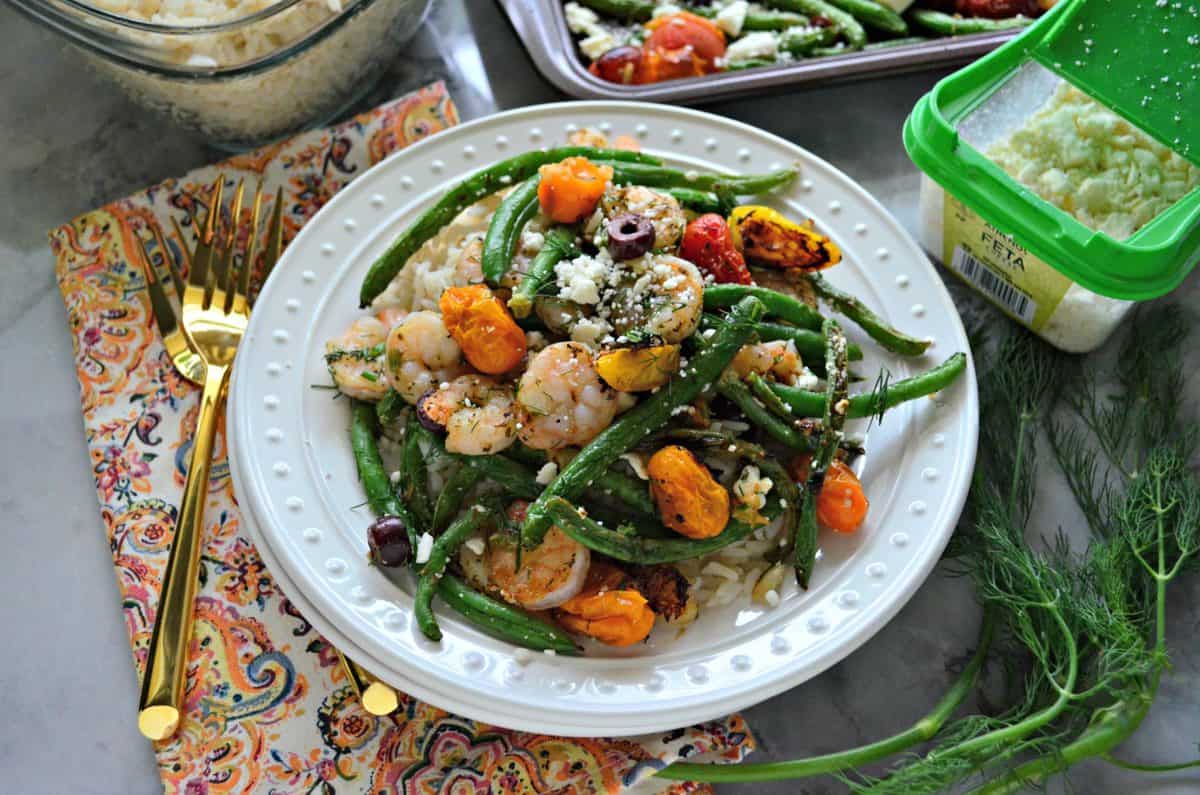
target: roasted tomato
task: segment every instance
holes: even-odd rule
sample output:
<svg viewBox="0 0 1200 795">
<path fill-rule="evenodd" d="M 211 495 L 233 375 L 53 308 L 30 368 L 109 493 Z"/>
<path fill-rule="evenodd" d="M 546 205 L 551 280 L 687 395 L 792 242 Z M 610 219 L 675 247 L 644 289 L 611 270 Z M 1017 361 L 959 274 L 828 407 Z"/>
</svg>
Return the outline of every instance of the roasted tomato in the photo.
<svg viewBox="0 0 1200 795">
<path fill-rule="evenodd" d="M 839 533 L 851 533 L 857 530 L 865 519 L 869 508 L 869 504 L 860 481 L 850 467 L 839 461 L 834 461 L 826 471 L 822 486 L 817 498 L 816 512 L 820 524 Z"/>
<path fill-rule="evenodd" d="M 500 374 L 511 370 L 521 362 L 526 352 L 526 339 L 523 331 L 508 312 L 503 302 L 494 296 L 489 288 L 483 285 L 449 287 L 440 297 L 439 305 L 445 325 L 451 336 L 459 345 L 470 364 L 483 373 Z"/>
<path fill-rule="evenodd" d="M 644 640 L 652 629 L 656 616 L 645 596 L 626 582 L 628 578 L 620 569 L 604 561 L 596 560 L 589 570 L 587 579 L 580 593 L 563 603 L 556 612 L 556 618 L 563 627 L 570 631 L 591 636 L 609 645 L 627 646 Z"/>
<path fill-rule="evenodd" d="M 647 464 L 651 491 L 664 524 L 684 536 L 696 539 L 710 538 L 719 535 L 727 525 L 730 515 L 730 499 L 728 491 L 715 480 L 707 468 L 686 448 L 674 444 L 657 450 Z"/>
<path fill-rule="evenodd" d="M 765 206 L 748 205 L 736 207 L 730 216 L 730 226 L 734 245 L 748 262 L 775 268 L 799 268 L 810 271 L 821 270 L 840 262 L 842 255 L 839 247 L 827 237 L 819 233 L 806 224 L 797 224 L 773 209 Z"/>
<path fill-rule="evenodd" d="M 641 48 L 630 45 L 622 45 L 614 48 L 606 52 L 589 66 L 589 72 L 605 81 L 628 85 L 649 81 L 642 80 L 643 52 Z"/>
<path fill-rule="evenodd" d="M 656 17 L 645 26 L 650 33 L 643 45 L 643 58 L 641 62 L 637 82 L 646 83 L 703 75 L 718 71 L 717 60 L 725 54 L 726 46 L 723 32 L 707 19 L 685 12 Z"/>
<path fill-rule="evenodd" d="M 742 254 L 736 249 L 730 230 L 725 220 L 717 213 L 708 213 L 695 218 L 685 230 L 679 250 L 680 256 L 694 263 L 703 273 L 708 274 L 718 283 L 752 284 L 753 281 Z"/>
<path fill-rule="evenodd" d="M 575 223 L 590 215 L 595 209 L 613 176 L 612 166 L 594 164 L 585 157 L 569 157 L 557 163 L 544 165 L 539 168 L 540 181 L 538 195 L 541 211 L 558 223 Z"/>
</svg>

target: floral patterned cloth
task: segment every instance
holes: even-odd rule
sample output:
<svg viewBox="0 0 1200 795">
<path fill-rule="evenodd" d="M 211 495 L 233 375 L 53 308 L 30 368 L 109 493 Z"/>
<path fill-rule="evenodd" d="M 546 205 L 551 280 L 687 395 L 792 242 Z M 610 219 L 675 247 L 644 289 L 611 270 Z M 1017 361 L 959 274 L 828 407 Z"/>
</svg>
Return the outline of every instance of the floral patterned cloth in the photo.
<svg viewBox="0 0 1200 795">
<path fill-rule="evenodd" d="M 645 779 L 673 759 L 687 757 L 737 761 L 754 743 L 740 716 L 660 736 L 631 739 L 568 739 L 530 734 L 477 723 L 404 696 L 398 713 L 383 720 L 365 713 L 354 698 L 330 646 L 280 592 L 240 525 L 222 441 L 219 436 L 210 479 L 201 578 L 187 680 L 185 716 L 177 736 L 155 749 L 167 793 L 210 793 L 614 793 L 628 787 L 658 789 L 667 783 Z M 109 539 L 136 669 L 143 671 L 156 605 L 185 478 L 199 391 L 176 373 L 163 349 L 144 286 L 138 236 L 156 225 L 176 249 L 171 218 L 188 230 L 206 210 L 207 188 L 219 170 L 265 183 L 269 196 L 283 185 L 287 240 L 338 190 L 387 154 L 457 123 L 456 109 L 442 84 L 435 84 L 332 128 L 314 131 L 160 184 L 75 219 L 50 233 L 58 279 L 71 324 L 85 426 L 102 516 Z M 668 785 L 675 792 L 708 791 L 704 786 Z"/>
</svg>

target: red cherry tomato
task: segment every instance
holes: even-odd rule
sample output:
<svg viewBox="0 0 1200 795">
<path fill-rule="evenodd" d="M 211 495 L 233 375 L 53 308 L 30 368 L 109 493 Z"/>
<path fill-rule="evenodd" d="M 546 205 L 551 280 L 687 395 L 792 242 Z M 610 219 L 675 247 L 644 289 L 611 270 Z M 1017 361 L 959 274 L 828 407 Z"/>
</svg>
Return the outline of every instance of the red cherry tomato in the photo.
<svg viewBox="0 0 1200 795">
<path fill-rule="evenodd" d="M 594 75 L 606 81 L 615 83 L 628 85 L 643 82 L 641 79 L 643 52 L 640 48 L 630 45 L 616 47 L 606 52 L 589 66 L 589 71 Z"/>
<path fill-rule="evenodd" d="M 710 274 L 717 283 L 753 284 L 753 280 L 741 253 L 734 247 L 731 234 L 725 219 L 715 213 L 708 213 L 693 220 L 686 228 L 679 250 L 680 256 L 694 263 L 703 273 Z"/>
</svg>

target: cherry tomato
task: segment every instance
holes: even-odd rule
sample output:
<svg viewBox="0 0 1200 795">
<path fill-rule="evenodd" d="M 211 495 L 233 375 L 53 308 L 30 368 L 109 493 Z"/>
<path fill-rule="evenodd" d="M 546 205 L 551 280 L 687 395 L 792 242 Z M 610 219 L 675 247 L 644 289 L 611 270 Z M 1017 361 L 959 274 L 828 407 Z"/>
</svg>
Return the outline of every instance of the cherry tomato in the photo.
<svg viewBox="0 0 1200 795">
<path fill-rule="evenodd" d="M 679 250 L 680 256 L 694 263 L 703 273 L 710 274 L 717 283 L 753 284 L 753 280 L 742 256 L 734 247 L 731 234 L 725 219 L 715 213 L 708 213 L 693 220 L 686 228 Z"/>
<path fill-rule="evenodd" d="M 616 47 L 606 52 L 589 67 L 589 71 L 594 75 L 606 81 L 615 83 L 628 85 L 643 82 L 640 78 L 642 73 L 643 51 L 638 47 L 630 45 Z"/>
<path fill-rule="evenodd" d="M 704 68 L 708 71 L 716 71 L 715 61 L 726 53 L 725 34 L 711 21 L 687 12 L 681 12 L 658 17 L 647 23 L 646 28 L 651 31 L 643 46 L 646 52 L 670 53 L 684 50 L 690 48 L 693 54 L 704 63 Z"/>
</svg>

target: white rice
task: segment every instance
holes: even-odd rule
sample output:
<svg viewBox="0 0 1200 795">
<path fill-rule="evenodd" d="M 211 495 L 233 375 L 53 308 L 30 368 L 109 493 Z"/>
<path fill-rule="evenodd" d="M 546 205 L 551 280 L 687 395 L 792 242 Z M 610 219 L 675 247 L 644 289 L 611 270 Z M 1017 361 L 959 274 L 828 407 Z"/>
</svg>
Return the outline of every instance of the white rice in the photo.
<svg viewBox="0 0 1200 795">
<path fill-rule="evenodd" d="M 109 75 L 138 101 L 201 130 L 220 143 L 243 145 L 278 137 L 339 112 L 362 93 L 394 57 L 403 41 L 417 29 L 430 0 L 376 0 L 356 3 L 351 0 L 302 0 L 294 6 L 265 18 L 213 33 L 183 35 L 152 33 L 94 23 L 143 51 L 148 61 L 188 70 L 196 77 L 174 76 L 127 66 L 99 56 L 89 56 L 96 67 Z M 135 21 L 183 27 L 195 27 L 233 21 L 278 5 L 281 0 L 88 0 L 94 7 Z M 342 14 L 360 6 L 364 9 L 330 34 L 276 63 L 234 76 L 219 76 L 220 70 L 254 64 L 307 39 Z"/>
</svg>

